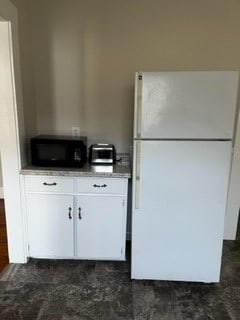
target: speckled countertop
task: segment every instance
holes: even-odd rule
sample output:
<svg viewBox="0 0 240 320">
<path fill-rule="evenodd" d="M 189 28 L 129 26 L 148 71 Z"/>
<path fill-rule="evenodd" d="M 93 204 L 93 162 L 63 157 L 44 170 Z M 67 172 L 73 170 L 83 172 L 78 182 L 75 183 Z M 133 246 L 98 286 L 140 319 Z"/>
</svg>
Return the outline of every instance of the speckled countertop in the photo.
<svg viewBox="0 0 240 320">
<path fill-rule="evenodd" d="M 27 175 L 33 175 L 56 176 L 60 176 L 83 177 L 94 177 L 117 178 L 131 178 L 131 168 L 129 158 L 124 155 L 122 163 L 121 161 L 113 165 L 96 165 L 94 166 L 87 163 L 83 168 L 77 168 L 47 167 L 27 166 L 21 169 L 20 174 Z"/>
</svg>

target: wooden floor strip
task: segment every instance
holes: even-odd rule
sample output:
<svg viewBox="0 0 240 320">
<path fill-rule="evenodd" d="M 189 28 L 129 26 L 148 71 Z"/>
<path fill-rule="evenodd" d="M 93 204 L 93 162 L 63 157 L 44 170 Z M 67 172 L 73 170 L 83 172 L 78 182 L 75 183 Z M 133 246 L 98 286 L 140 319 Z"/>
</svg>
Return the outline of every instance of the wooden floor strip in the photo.
<svg viewBox="0 0 240 320">
<path fill-rule="evenodd" d="M 4 205 L 4 200 L 2 199 L 0 199 L 0 273 L 9 262 L 8 257 L 7 235 L 6 226 L 5 212 Z"/>
</svg>

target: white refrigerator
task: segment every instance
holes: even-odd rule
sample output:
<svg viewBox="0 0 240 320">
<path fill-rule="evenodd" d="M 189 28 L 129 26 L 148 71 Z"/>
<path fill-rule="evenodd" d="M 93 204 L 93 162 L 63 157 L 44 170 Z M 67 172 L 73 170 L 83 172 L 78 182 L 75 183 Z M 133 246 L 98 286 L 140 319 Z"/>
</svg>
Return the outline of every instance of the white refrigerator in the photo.
<svg viewBox="0 0 240 320">
<path fill-rule="evenodd" d="M 144 72 L 136 74 L 135 85 L 134 142 L 133 171 L 132 228 L 132 264 L 131 275 L 132 279 L 147 279 L 210 282 L 218 282 L 220 277 L 225 210 L 227 197 L 234 125 L 236 109 L 239 75 L 238 71 L 205 71 L 203 72 Z"/>
</svg>

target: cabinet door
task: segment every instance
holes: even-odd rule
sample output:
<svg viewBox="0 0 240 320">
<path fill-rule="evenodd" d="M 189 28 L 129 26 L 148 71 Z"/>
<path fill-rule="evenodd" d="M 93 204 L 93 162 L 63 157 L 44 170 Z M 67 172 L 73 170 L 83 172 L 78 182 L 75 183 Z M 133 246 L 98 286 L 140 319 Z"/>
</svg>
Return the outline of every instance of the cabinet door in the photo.
<svg viewBox="0 0 240 320">
<path fill-rule="evenodd" d="M 125 258 L 125 244 L 126 222 L 126 217 L 125 198 L 120 196 L 87 195 L 77 196 L 77 208 L 78 212 L 77 223 L 77 256 L 84 259 L 98 259 L 102 260 L 113 259 L 118 259 L 120 260 Z"/>
<path fill-rule="evenodd" d="M 38 194 L 37 194 L 27 194 L 28 231 L 29 237 L 29 253 L 31 257 L 37 257 L 42 258 L 46 257 L 56 258 L 73 257 L 74 253 L 73 244 L 73 196 L 69 195 Z"/>
</svg>

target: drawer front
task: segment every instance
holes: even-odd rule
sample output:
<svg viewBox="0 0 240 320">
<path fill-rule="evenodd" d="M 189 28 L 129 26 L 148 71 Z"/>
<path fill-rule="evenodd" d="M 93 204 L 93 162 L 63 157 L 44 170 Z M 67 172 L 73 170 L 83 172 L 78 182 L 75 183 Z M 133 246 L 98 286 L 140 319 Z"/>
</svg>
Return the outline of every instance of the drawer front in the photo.
<svg viewBox="0 0 240 320">
<path fill-rule="evenodd" d="M 126 192 L 126 179 L 118 179 L 112 178 L 108 179 L 102 178 L 80 178 L 78 179 L 77 180 L 77 193 L 85 193 L 106 194 L 115 194 L 124 195 Z"/>
<path fill-rule="evenodd" d="M 29 192 L 38 192 L 57 193 L 73 193 L 73 178 L 64 177 L 44 176 L 26 176 L 25 179 L 25 183 L 26 191 Z"/>
</svg>

